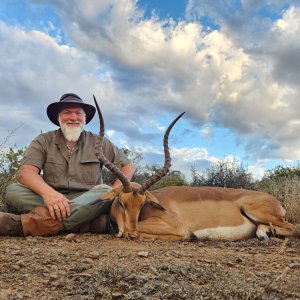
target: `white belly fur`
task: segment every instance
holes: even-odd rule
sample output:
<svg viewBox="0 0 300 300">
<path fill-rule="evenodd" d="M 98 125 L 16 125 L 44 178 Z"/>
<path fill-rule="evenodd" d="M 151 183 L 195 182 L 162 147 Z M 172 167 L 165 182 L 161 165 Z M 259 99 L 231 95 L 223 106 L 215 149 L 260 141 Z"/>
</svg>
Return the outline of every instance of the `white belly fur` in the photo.
<svg viewBox="0 0 300 300">
<path fill-rule="evenodd" d="M 218 240 L 222 240 L 233 241 L 246 239 L 250 237 L 255 235 L 256 227 L 256 225 L 254 224 L 246 218 L 244 218 L 244 223 L 240 225 L 233 227 L 222 227 L 210 228 L 202 229 L 194 231 L 194 233 L 201 241 L 201 239 Z"/>
</svg>

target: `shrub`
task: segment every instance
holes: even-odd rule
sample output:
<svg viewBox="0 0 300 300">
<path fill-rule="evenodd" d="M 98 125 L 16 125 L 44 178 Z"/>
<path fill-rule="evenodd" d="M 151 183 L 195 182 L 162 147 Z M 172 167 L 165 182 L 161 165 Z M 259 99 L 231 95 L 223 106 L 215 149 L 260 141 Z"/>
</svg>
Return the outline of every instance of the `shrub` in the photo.
<svg viewBox="0 0 300 300">
<path fill-rule="evenodd" d="M 18 169 L 20 162 L 22 159 L 24 155 L 26 149 L 21 149 L 11 148 L 7 149 L 5 146 L 9 138 L 17 130 L 15 129 L 9 133 L 8 137 L 6 137 L 0 146 L 0 211 L 2 208 L 3 198 L 5 193 L 6 187 L 11 183 L 15 182 L 16 180 L 16 173 Z"/>
<path fill-rule="evenodd" d="M 300 224 L 300 179 L 297 175 L 292 178 L 279 177 L 273 178 L 264 178 L 259 182 L 257 184 L 257 189 L 261 191 L 266 192 L 272 195 L 278 199 L 286 210 L 286 216 L 288 221 L 295 224 Z"/>
<path fill-rule="evenodd" d="M 300 166 L 299 164 L 296 166 L 277 166 L 273 169 L 267 171 L 264 177 L 265 178 L 276 180 L 278 179 L 287 178 L 293 179 L 294 178 L 300 178 Z"/>
<path fill-rule="evenodd" d="M 154 190 L 160 188 L 168 186 L 179 186 L 188 185 L 183 174 L 179 171 L 173 171 L 171 170 L 168 174 L 159 181 L 153 185 L 150 189 L 150 190 Z"/>
<path fill-rule="evenodd" d="M 232 188 L 236 188 L 253 189 L 255 186 L 254 180 L 252 174 L 246 169 L 242 163 L 234 162 L 223 161 L 215 164 L 211 167 L 204 170 L 197 171 L 193 165 L 191 168 L 192 181 L 191 184 L 193 186 L 210 186 Z"/>
</svg>

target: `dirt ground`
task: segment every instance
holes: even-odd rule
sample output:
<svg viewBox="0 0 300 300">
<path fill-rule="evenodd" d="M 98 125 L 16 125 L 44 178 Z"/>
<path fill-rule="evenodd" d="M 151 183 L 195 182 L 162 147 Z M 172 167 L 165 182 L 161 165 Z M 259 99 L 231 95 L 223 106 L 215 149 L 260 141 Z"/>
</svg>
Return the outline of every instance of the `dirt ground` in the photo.
<svg viewBox="0 0 300 300">
<path fill-rule="evenodd" d="M 9 237 L 0 237 L 0 299 L 300 299 L 300 239 L 273 239 L 265 243 L 256 239 L 240 242 L 215 242 L 211 241 L 181 242 L 170 242 L 120 239 L 116 237 L 107 235 L 82 234 L 80 235 L 59 235 L 51 237 L 29 237 L 25 238 Z"/>
</svg>

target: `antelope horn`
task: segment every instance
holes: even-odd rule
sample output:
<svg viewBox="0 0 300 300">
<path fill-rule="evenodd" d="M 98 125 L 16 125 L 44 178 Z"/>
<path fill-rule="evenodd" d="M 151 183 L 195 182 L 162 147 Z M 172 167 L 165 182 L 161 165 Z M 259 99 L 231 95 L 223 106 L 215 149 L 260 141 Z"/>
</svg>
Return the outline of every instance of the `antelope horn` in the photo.
<svg viewBox="0 0 300 300">
<path fill-rule="evenodd" d="M 171 166 L 171 161 L 169 149 L 168 144 L 168 140 L 169 134 L 172 128 L 175 124 L 182 116 L 185 112 L 183 112 L 183 113 L 173 120 L 173 121 L 169 126 L 166 131 L 164 135 L 163 144 L 164 146 L 165 160 L 163 168 L 157 171 L 157 173 L 152 176 L 144 182 L 137 192 L 140 194 L 144 194 L 146 190 L 147 190 L 153 185 L 157 182 L 168 173 Z"/>
<path fill-rule="evenodd" d="M 104 132 L 105 128 L 104 121 L 102 114 L 96 99 L 94 95 L 93 96 L 94 100 L 98 114 L 100 123 L 100 129 L 98 141 L 96 145 L 97 150 L 96 154 L 100 162 L 108 169 L 122 182 L 123 186 L 123 190 L 126 194 L 127 193 L 132 191 L 130 184 L 128 180 L 120 170 L 118 167 L 113 164 L 104 156 L 103 151 L 103 146 Z"/>
</svg>

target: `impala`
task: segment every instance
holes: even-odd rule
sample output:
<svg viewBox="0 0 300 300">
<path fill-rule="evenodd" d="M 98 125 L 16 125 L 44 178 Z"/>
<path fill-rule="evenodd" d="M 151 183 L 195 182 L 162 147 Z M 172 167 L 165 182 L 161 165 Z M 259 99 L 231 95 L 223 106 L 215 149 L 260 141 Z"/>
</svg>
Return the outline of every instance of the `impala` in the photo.
<svg viewBox="0 0 300 300">
<path fill-rule="evenodd" d="M 110 214 L 112 219 L 117 223 L 119 230 L 118 236 L 134 238 L 138 237 L 165 240 L 210 239 L 219 240 L 241 240 L 256 236 L 260 239 L 268 240 L 270 234 L 276 234 L 282 236 L 300 236 L 300 233 L 293 224 L 288 223 L 285 219 L 285 211 L 277 199 L 266 193 L 241 189 L 236 189 L 208 187 L 171 186 L 149 192 L 149 188 L 167 174 L 171 166 L 171 162 L 168 144 L 168 136 L 173 126 L 183 114 L 179 115 L 168 127 L 164 136 L 164 146 L 165 160 L 163 168 L 141 185 L 129 181 L 120 170 L 104 157 L 102 149 L 104 134 L 104 121 L 100 109 L 94 96 L 95 103 L 100 121 L 100 133 L 96 151 L 99 159 L 123 184 L 101 195 L 101 201 L 113 200 Z"/>
</svg>

